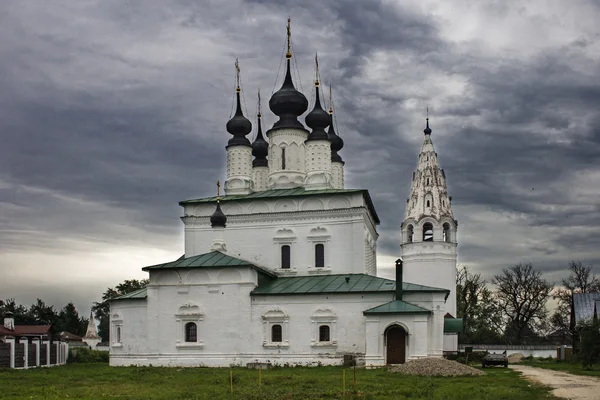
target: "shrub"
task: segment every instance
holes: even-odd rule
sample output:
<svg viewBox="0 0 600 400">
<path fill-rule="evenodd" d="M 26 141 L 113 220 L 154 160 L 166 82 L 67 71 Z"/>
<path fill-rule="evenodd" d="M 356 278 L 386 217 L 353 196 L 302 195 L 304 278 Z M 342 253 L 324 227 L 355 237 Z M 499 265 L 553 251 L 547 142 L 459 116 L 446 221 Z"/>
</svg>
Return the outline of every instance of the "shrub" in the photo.
<svg viewBox="0 0 600 400">
<path fill-rule="evenodd" d="M 578 357 L 581 361 L 584 368 L 590 368 L 600 357 L 600 321 L 596 320 L 597 321 L 587 322 L 580 327 L 580 349 Z"/>
<path fill-rule="evenodd" d="M 67 361 L 70 363 L 91 363 L 100 362 L 109 363 L 109 352 L 96 350 L 91 350 L 85 347 L 73 349 L 69 350 L 69 356 Z"/>
</svg>

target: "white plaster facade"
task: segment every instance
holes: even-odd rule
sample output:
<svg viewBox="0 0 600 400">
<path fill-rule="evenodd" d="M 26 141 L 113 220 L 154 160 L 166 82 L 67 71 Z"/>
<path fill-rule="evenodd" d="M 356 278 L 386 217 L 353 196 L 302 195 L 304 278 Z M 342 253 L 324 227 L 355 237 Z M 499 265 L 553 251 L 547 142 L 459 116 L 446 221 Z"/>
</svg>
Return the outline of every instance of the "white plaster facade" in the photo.
<svg viewBox="0 0 600 400">
<path fill-rule="evenodd" d="M 182 202 L 185 254 L 180 260 L 144 268 L 150 272 L 148 288 L 110 302 L 110 365 L 216 366 L 244 365 L 250 362 L 268 362 L 281 365 L 341 364 L 346 355 L 352 355 L 360 365 L 377 366 L 430 356 L 441 357 L 443 348 L 444 315 L 455 307 L 450 291 L 454 292 L 448 272 L 456 256 L 455 225 L 450 212 L 427 213 L 433 210 L 450 210 L 445 186 L 417 192 L 406 218 L 417 232 L 422 221 L 451 224 L 453 241 L 403 244 L 402 251 L 406 264 L 403 284 L 377 277 L 377 227 L 379 220 L 367 191 L 344 189 L 344 164 L 339 157 L 332 163 L 331 141 L 323 139 L 307 140 L 308 132 L 293 116 L 304 96 L 293 93 L 288 57 L 285 96 L 278 95 L 273 107 L 283 116 L 268 133 L 268 166 L 252 167 L 252 147 L 243 143 L 239 133 L 247 124 L 239 111 L 229 129 L 239 143 L 228 146 L 226 196 L 220 199 L 219 206 L 226 218 L 215 211 L 217 198 L 206 198 Z M 422 179 L 438 177 L 435 160 L 423 160 Z M 410 280 L 434 282 L 426 287 L 411 285 Z M 397 277 L 402 280 L 402 267 L 399 263 Z M 419 271 L 437 276 L 420 277 Z M 421 204 L 428 200 L 430 204 L 425 210 Z M 284 104 L 291 98 L 295 104 Z"/>
</svg>

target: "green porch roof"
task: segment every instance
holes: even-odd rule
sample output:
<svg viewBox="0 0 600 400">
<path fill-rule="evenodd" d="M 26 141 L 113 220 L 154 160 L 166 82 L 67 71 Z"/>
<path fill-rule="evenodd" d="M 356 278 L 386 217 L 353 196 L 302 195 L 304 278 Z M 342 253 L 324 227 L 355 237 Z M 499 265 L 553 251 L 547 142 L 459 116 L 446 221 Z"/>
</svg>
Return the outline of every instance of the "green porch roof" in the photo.
<svg viewBox="0 0 600 400">
<path fill-rule="evenodd" d="M 235 201 L 244 201 L 269 198 L 283 198 L 298 197 L 320 195 L 330 195 L 356 193 L 362 193 L 366 203 L 376 223 L 379 225 L 380 221 L 376 212 L 370 196 L 367 189 L 335 189 L 309 190 L 299 187 L 300 188 L 286 189 L 276 189 L 252 193 L 247 195 L 232 195 L 220 197 L 220 202 Z M 182 207 L 189 204 L 206 203 L 216 203 L 217 197 L 205 197 L 207 198 L 192 199 L 179 202 Z"/>
<path fill-rule="evenodd" d="M 118 297 L 110 300 L 110 301 L 121 300 L 142 299 L 146 299 L 147 297 L 147 289 L 145 286 L 144 288 L 125 294 Z"/>
<path fill-rule="evenodd" d="M 386 314 L 431 314 L 431 311 L 416 305 L 400 300 L 395 300 L 379 306 L 363 311 L 363 315 Z"/>
<path fill-rule="evenodd" d="M 255 288 L 251 295 L 279 295 L 302 294 L 320 294 L 353 293 L 394 292 L 396 285 L 395 281 L 364 274 L 340 274 L 338 275 L 319 275 L 311 276 L 279 277 L 264 283 Z M 403 288 L 404 292 L 438 292 L 449 293 L 448 290 L 403 282 Z"/>
<path fill-rule="evenodd" d="M 444 318 L 444 333 L 459 333 L 463 332 L 463 319 L 461 318 Z"/>
<path fill-rule="evenodd" d="M 212 252 L 186 258 L 183 256 L 176 260 L 170 262 L 149 266 L 142 268 L 143 271 L 146 271 L 158 269 L 170 269 L 193 268 L 207 268 L 240 267 L 251 267 L 271 277 L 277 277 L 274 273 L 261 267 L 259 267 L 247 261 L 233 257 L 217 251 Z"/>
</svg>

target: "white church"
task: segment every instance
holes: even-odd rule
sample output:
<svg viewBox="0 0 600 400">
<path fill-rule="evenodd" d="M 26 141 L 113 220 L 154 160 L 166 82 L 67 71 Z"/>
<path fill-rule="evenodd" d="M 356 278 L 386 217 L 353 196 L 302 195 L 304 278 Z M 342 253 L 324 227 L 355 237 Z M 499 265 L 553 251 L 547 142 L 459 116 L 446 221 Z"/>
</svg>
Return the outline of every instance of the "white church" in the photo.
<svg viewBox="0 0 600 400">
<path fill-rule="evenodd" d="M 444 173 L 439 167 L 428 121 L 416 171 L 412 175 L 410 197 L 407 201 L 395 281 L 378 277 L 376 260 L 378 215 L 367 190 L 344 188 L 344 162 L 339 154 L 345 142 L 334 130 L 333 109 L 323 110 L 318 75 L 315 84 L 315 101 L 303 122 L 300 118 L 309 108 L 308 99 L 296 89 L 292 80 L 288 22 L 287 68 L 283 85 L 269 100 L 269 108 L 279 119 L 263 137 L 260 111 L 257 120 L 256 140 L 249 142 L 252 124 L 242 113 L 238 83 L 236 113 L 225 125 L 232 136 L 227 145 L 227 179 L 224 185 L 225 196 L 182 201 L 186 253 L 177 260 L 142 268 L 149 273 L 149 286 L 111 301 L 110 318 L 110 365 L 115 366 L 138 365 L 169 366 L 224 366 L 263 363 L 274 365 L 339 365 L 348 360 L 367 366 L 381 366 L 423 357 L 441 357 L 444 351 L 455 351 L 461 323 L 456 317 L 456 221 L 453 216 Z"/>
</svg>

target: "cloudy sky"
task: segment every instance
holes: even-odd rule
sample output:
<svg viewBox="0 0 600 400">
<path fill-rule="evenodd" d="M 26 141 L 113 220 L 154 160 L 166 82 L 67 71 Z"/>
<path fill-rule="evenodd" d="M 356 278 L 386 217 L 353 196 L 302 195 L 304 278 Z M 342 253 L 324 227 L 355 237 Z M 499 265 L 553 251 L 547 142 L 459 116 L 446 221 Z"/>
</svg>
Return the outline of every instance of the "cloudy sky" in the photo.
<svg viewBox="0 0 600 400">
<path fill-rule="evenodd" d="M 429 105 L 434 144 L 447 177 L 455 216 L 459 222 L 459 262 L 490 278 L 507 265 L 530 261 L 554 282 L 563 277 L 568 261 L 575 258 L 600 270 L 600 63 L 599 4 L 591 0 L 565 0 L 344 1 L 224 1 L 21 0 L 0 2 L 0 298 L 15 297 L 18 303 L 31 304 L 37 296 L 60 306 L 71 300 L 85 314 L 106 288 L 129 278 L 145 278 L 141 267 L 181 256 L 183 245 L 180 200 L 212 195 L 216 179 L 225 179 L 225 124 L 232 111 L 235 57 L 240 59 L 246 112 L 255 116 L 257 88 L 267 97 L 280 85 L 286 18 L 291 15 L 294 55 L 303 91 L 309 99 L 315 51 L 319 53 L 321 80 L 333 86 L 339 134 L 345 139 L 346 187 L 369 188 L 380 217 L 379 274 L 391 278 L 393 261 L 399 254 L 399 229 L 423 134 L 425 110 Z M 273 113 L 264 113 L 267 127 L 276 121 Z"/>
</svg>

